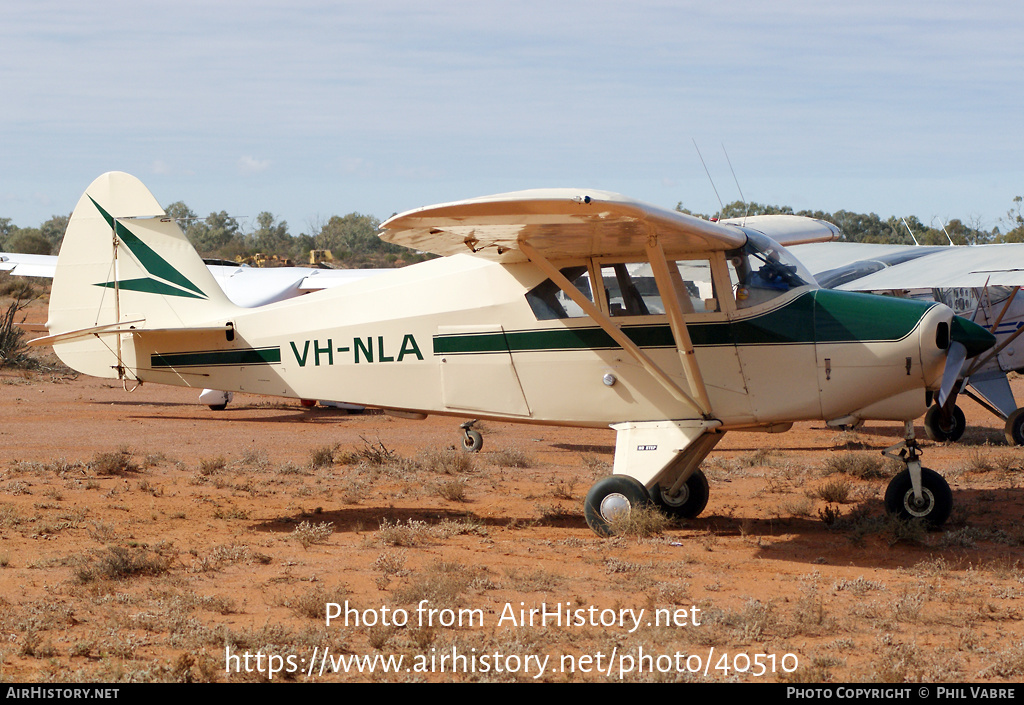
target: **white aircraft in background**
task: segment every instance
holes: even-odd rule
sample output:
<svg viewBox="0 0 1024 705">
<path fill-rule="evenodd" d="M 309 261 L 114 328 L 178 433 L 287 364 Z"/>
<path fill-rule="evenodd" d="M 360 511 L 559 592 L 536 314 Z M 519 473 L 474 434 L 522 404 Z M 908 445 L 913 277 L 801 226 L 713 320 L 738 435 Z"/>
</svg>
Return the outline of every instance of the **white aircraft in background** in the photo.
<svg viewBox="0 0 1024 705">
<path fill-rule="evenodd" d="M 950 306 L 957 315 L 966 317 L 989 329 L 996 337 L 997 345 L 983 356 L 965 366 L 959 379 L 953 383 L 945 404 L 932 404 L 924 418 L 928 437 L 937 441 L 957 441 L 966 428 L 964 413 L 955 403 L 959 393 L 969 397 L 1005 422 L 1004 433 L 1009 445 L 1024 445 L 1024 409 L 1018 408 L 1007 377 L 1008 372 L 1024 370 L 1024 340 L 1017 341 L 1024 329 L 1024 297 L 1018 293 L 1024 281 L 1024 244 L 994 244 L 970 246 L 923 246 L 833 242 L 800 245 L 793 250 L 814 274 L 821 287 L 839 290 L 885 293 L 935 300 Z"/>
<path fill-rule="evenodd" d="M 383 239 L 442 257 L 341 286 L 253 308 L 241 308 L 228 298 L 178 227 L 137 178 L 115 171 L 92 182 L 74 210 L 61 249 L 50 295 L 48 335 L 31 343 L 51 346 L 64 363 L 82 373 L 131 382 L 214 388 L 296 398 L 335 397 L 413 417 L 434 414 L 567 426 L 612 428 L 617 432 L 613 474 L 594 483 L 583 504 L 587 522 L 599 535 L 613 534 L 618 517 L 651 502 L 674 516 L 694 517 L 705 508 L 710 488 L 698 466 L 728 431 L 783 431 L 800 420 L 881 419 L 904 421 L 905 440 L 888 451 L 906 464 L 884 495 L 887 511 L 941 526 L 952 511 L 952 491 L 940 474 L 922 466 L 912 421 L 926 411 L 926 390 L 939 390 L 943 377 L 957 377 L 964 362 L 993 347 L 995 337 L 942 304 L 821 289 L 805 268 L 768 234 L 790 242 L 834 238 L 836 226 L 796 216 L 760 218 L 747 224 L 713 223 L 597 190 L 549 189 L 504 194 L 416 209 L 384 222 Z M 694 269 L 710 272 L 711 296 L 696 292 L 684 273 Z M 643 290 L 629 273 L 649 264 L 657 291 Z"/>
<path fill-rule="evenodd" d="M 224 260 L 204 260 L 221 288 L 231 301 L 240 307 L 255 307 L 359 280 L 382 271 L 371 269 L 344 269 L 301 267 L 275 267 L 263 268 L 231 263 Z M 52 279 L 57 265 L 57 256 L 0 252 L 0 270 L 16 276 Z"/>
</svg>

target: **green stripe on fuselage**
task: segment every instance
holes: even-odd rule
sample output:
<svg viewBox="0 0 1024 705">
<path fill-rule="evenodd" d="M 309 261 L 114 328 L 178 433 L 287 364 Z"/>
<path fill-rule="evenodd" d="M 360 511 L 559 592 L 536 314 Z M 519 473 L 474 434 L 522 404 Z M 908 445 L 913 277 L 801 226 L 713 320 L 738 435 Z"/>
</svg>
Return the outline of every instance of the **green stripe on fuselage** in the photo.
<svg viewBox="0 0 1024 705">
<path fill-rule="evenodd" d="M 269 347 L 232 350 L 218 350 L 176 353 L 158 354 L 151 355 L 151 367 L 155 369 L 160 368 L 231 366 L 279 364 L 281 360 L 280 347 Z"/>
<path fill-rule="evenodd" d="M 690 320 L 687 327 L 694 346 L 809 344 L 817 342 L 864 342 L 901 340 L 912 332 L 932 303 L 872 295 L 816 289 L 801 295 L 770 311 L 748 318 L 732 321 L 702 323 Z M 620 347 L 602 328 L 578 327 L 434 336 L 434 354 L 475 354 L 588 349 L 616 349 Z M 676 345 L 668 324 L 622 326 L 623 332 L 640 348 L 670 348 Z"/>
</svg>

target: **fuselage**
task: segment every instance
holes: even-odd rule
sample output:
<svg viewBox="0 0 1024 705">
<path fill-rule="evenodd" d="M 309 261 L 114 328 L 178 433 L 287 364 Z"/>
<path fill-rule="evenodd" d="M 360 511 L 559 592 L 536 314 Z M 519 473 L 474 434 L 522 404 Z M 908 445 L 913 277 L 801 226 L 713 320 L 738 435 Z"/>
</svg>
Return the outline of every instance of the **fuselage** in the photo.
<svg viewBox="0 0 1024 705">
<path fill-rule="evenodd" d="M 233 339 L 211 331 L 201 345 L 193 338 L 187 347 L 156 335 L 134 336 L 134 367 L 143 381 L 304 398 L 328 398 L 395 410 L 570 425 L 601 426 L 627 421 L 692 418 L 695 414 L 588 317 L 565 309 L 553 315 L 544 306 L 561 306 L 547 294 L 546 276 L 532 264 L 501 264 L 467 255 L 455 255 L 379 275 L 367 280 L 254 309 L 232 312 Z M 725 257 L 687 259 L 687 263 L 704 262 L 717 285 L 702 294 L 695 285 L 688 288 L 694 306 L 684 315 L 713 416 L 724 428 L 760 426 L 810 419 L 865 418 L 912 419 L 925 411 L 925 389 L 938 387 L 953 312 L 942 305 L 818 289 L 810 283 L 773 291 L 767 301 L 743 300 L 743 282 L 728 282 Z M 636 306 L 623 292 L 643 279 L 634 269 L 634 284 L 612 280 L 626 268 L 595 260 L 564 263 L 563 271 L 583 271 L 588 294 L 657 365 L 684 389 L 690 386 L 666 313 L 658 312 L 658 291 Z"/>
</svg>

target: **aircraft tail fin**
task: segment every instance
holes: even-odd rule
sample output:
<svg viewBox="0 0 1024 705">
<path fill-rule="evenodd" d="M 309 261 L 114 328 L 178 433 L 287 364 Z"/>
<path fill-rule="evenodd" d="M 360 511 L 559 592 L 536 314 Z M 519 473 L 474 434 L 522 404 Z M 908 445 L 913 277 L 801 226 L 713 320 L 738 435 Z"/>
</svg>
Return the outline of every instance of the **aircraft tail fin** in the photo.
<svg viewBox="0 0 1024 705">
<path fill-rule="evenodd" d="M 169 218 L 146 187 L 137 178 L 119 171 L 101 175 L 87 188 L 72 214 L 60 251 L 52 285 L 47 326 L 56 354 L 72 368 L 93 376 L 108 377 L 133 376 L 124 371 L 132 367 L 121 344 L 131 337 L 130 330 L 207 328 L 226 325 L 238 308 L 229 300 L 174 220 Z"/>
</svg>

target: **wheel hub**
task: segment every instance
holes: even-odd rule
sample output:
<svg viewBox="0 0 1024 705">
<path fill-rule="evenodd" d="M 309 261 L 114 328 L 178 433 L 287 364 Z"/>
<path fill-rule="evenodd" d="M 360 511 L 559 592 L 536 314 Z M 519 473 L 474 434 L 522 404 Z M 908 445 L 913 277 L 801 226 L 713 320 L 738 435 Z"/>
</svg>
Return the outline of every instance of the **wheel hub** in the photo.
<svg viewBox="0 0 1024 705">
<path fill-rule="evenodd" d="M 662 498 L 666 504 L 673 507 L 677 507 L 685 505 L 689 499 L 690 492 L 688 485 L 684 483 L 676 495 L 672 495 L 662 492 Z"/>
<path fill-rule="evenodd" d="M 629 499 L 624 495 L 617 492 L 613 492 L 604 497 L 600 503 L 600 515 L 607 521 L 613 521 L 623 517 L 628 516 L 631 506 Z"/>
<path fill-rule="evenodd" d="M 907 512 L 912 516 L 920 518 L 927 517 L 934 507 L 935 502 L 933 493 L 927 488 L 922 488 L 922 497 L 919 501 L 915 496 L 913 489 L 907 492 L 904 499 L 904 506 Z"/>
</svg>

